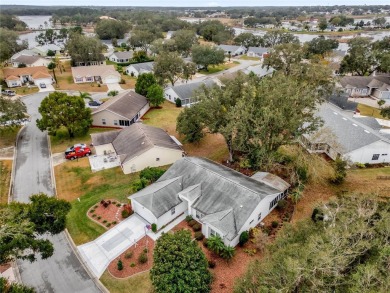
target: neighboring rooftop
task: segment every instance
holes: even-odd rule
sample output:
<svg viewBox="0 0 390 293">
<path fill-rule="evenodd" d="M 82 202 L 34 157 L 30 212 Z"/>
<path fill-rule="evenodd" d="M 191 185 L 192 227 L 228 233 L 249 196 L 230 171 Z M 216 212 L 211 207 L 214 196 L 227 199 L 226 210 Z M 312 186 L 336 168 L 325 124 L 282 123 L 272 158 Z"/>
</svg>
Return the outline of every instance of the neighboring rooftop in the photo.
<svg viewBox="0 0 390 293">
<path fill-rule="evenodd" d="M 367 87 L 372 88 L 378 88 L 381 90 L 385 91 L 390 89 L 390 76 L 382 75 L 378 75 L 376 76 L 345 76 L 340 80 L 340 84 L 344 87 L 349 88 L 363 88 Z"/>
<path fill-rule="evenodd" d="M 268 52 L 269 50 L 268 48 L 260 47 L 249 47 L 248 50 L 248 52 L 252 52 L 258 54 L 264 54 Z"/>
<path fill-rule="evenodd" d="M 22 63 L 28 65 L 32 64 L 41 59 L 45 60 L 45 61 L 47 60 L 39 56 L 23 55 L 21 55 L 14 59 L 13 58 L 13 62 Z"/>
<path fill-rule="evenodd" d="M 263 77 L 272 74 L 275 70 L 272 68 L 271 67 L 267 69 L 267 67 L 266 65 L 263 69 L 263 65 L 253 65 L 255 66 L 250 66 L 246 68 L 243 72 L 246 74 L 250 74 L 252 72 L 259 77 Z"/>
<path fill-rule="evenodd" d="M 142 63 L 139 63 L 128 65 L 134 67 L 138 72 L 142 70 L 147 71 L 153 71 L 154 62 L 146 62 Z"/>
<path fill-rule="evenodd" d="M 147 98 L 143 96 L 132 91 L 127 91 L 120 94 L 116 96 L 111 98 L 96 109 L 91 113 L 94 114 L 100 112 L 104 110 L 108 110 L 130 120 L 134 118 L 137 114 L 144 106 L 148 104 Z M 81 68 L 80 66 L 75 68 Z M 95 67 L 100 67 L 99 65 Z M 90 67 L 92 66 L 87 66 Z"/>
<path fill-rule="evenodd" d="M 120 76 L 120 75 L 115 69 L 114 65 L 95 65 L 91 66 L 85 66 L 71 67 L 73 77 L 79 78 L 87 76 L 101 76 L 101 78 L 103 78 L 110 75 Z"/>
<path fill-rule="evenodd" d="M 198 82 L 193 82 L 175 86 L 171 87 L 179 97 L 182 101 L 183 100 L 193 97 L 192 96 L 196 90 L 203 86 L 210 87 L 216 84 L 212 79 L 208 79 Z"/>
<path fill-rule="evenodd" d="M 119 59 L 129 59 L 133 58 L 133 51 L 125 51 L 123 52 L 113 52 L 111 55 L 111 56 L 114 55 Z"/>
<path fill-rule="evenodd" d="M 47 67 L 43 66 L 37 66 L 33 67 L 15 68 L 8 68 L 8 67 L 3 69 L 3 73 L 6 80 L 8 77 L 12 77 L 25 75 L 29 75 L 34 76 L 32 75 L 38 76 L 36 75 L 47 77 L 51 77 L 51 76 L 48 71 Z"/>
<path fill-rule="evenodd" d="M 220 48 L 224 50 L 225 52 L 229 52 L 233 53 L 237 50 L 239 49 L 243 50 L 243 47 L 242 46 L 234 45 L 218 45 L 218 48 Z"/>
</svg>

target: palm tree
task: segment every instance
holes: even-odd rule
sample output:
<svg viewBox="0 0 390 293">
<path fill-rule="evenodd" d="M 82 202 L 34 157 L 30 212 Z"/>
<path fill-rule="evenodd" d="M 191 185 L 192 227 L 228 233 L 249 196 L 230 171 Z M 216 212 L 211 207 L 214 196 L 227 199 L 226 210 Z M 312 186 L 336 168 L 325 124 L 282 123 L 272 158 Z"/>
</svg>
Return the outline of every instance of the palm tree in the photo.
<svg viewBox="0 0 390 293">
<path fill-rule="evenodd" d="M 235 248 L 231 246 L 224 246 L 224 249 L 221 251 L 220 256 L 224 259 L 228 261 L 230 260 L 234 257 L 235 253 Z"/>
<path fill-rule="evenodd" d="M 210 250 L 219 255 L 221 254 L 225 247 L 225 246 L 222 240 L 219 236 L 212 236 L 208 238 L 207 242 L 207 246 Z"/>
<path fill-rule="evenodd" d="M 55 81 L 57 84 L 57 77 L 56 79 L 55 69 L 57 65 L 53 62 L 50 62 L 47 67 L 48 67 L 49 70 L 52 70 Z"/>
<path fill-rule="evenodd" d="M 92 99 L 90 93 L 86 92 L 80 92 L 79 90 L 79 97 L 83 99 L 87 99 L 91 101 L 92 101 Z"/>
</svg>

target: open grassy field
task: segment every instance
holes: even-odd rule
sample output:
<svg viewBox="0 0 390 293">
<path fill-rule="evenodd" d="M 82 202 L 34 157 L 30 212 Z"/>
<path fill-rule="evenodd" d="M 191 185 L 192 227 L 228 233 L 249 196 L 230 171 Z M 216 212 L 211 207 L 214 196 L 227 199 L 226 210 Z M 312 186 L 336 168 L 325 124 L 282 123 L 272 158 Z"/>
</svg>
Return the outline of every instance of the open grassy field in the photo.
<svg viewBox="0 0 390 293">
<path fill-rule="evenodd" d="M 256 57 L 250 57 L 246 55 L 243 55 L 238 58 L 242 60 L 247 60 L 260 61 L 260 58 Z"/>
<path fill-rule="evenodd" d="M 12 167 L 12 160 L 2 160 L 4 161 L 0 161 L 0 204 L 6 204 L 8 201 L 9 186 L 11 177 Z"/>
<path fill-rule="evenodd" d="M 64 152 L 66 148 L 67 148 L 77 143 L 84 143 L 88 145 L 91 144 L 91 135 L 89 134 L 115 130 L 112 128 L 90 128 L 87 134 L 73 138 L 69 138 L 68 134 L 66 129 L 65 128 L 58 131 L 56 136 L 50 136 L 51 143 L 52 153 Z"/>
<path fill-rule="evenodd" d="M 120 86 L 124 89 L 133 89 L 135 88 L 135 84 L 137 79 L 136 78 L 129 75 L 127 75 L 121 74 L 123 80 L 125 80 L 125 84 L 120 84 Z"/>
<path fill-rule="evenodd" d="M 107 86 L 105 85 L 98 86 L 97 83 L 87 83 L 75 84 L 73 80 L 70 63 L 70 61 L 64 61 L 66 62 L 62 62 L 64 70 L 61 74 L 60 69 L 57 68 L 55 71 L 57 79 L 57 83 L 56 88 L 58 90 L 72 90 L 84 92 L 107 92 L 108 90 Z"/>
<path fill-rule="evenodd" d="M 3 148 L 13 146 L 15 145 L 16 137 L 21 127 L 20 126 L 16 126 L 14 127 L 0 127 L 0 149 Z"/>
<path fill-rule="evenodd" d="M 100 280 L 106 287 L 111 293 L 120 293 L 124 292 L 139 293 L 152 293 L 153 289 L 151 281 L 149 277 L 149 272 L 145 272 L 126 279 L 119 279 L 113 278 L 106 270 L 100 279 Z"/>
<path fill-rule="evenodd" d="M 228 157 L 228 151 L 224 140 L 222 136 L 218 134 L 208 134 L 198 143 L 184 143 L 183 148 L 189 156 L 196 156 L 205 157 L 220 162 Z M 180 140 L 183 140 L 176 131 L 176 121 L 178 116 L 183 109 L 184 108 L 178 108 L 172 103 L 165 101 L 161 109 L 151 109 L 143 118 L 143 122 L 148 125 L 159 127 L 167 131 L 171 135 L 173 135 Z"/>
<path fill-rule="evenodd" d="M 233 61 L 233 62 L 221 64 L 222 65 L 211 65 L 208 67 L 208 71 L 204 70 L 200 70 L 199 73 L 207 75 L 212 74 L 228 69 L 232 68 L 240 64 L 238 61 Z"/>
<path fill-rule="evenodd" d="M 376 118 L 385 119 L 380 113 L 380 109 L 376 108 L 363 104 L 358 104 L 358 110 L 359 110 L 361 115 L 366 116 L 371 116 Z"/>
</svg>

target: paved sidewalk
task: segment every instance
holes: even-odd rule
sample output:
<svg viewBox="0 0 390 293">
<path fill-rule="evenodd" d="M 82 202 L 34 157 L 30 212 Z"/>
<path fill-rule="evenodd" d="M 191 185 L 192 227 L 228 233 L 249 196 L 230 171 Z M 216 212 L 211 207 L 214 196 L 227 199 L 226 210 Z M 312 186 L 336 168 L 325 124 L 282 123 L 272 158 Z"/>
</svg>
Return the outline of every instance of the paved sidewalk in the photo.
<svg viewBox="0 0 390 293">
<path fill-rule="evenodd" d="M 87 265 L 92 273 L 98 278 L 100 278 L 112 260 L 113 260 L 127 249 L 133 245 L 140 239 L 146 235 L 145 228 L 148 223 L 136 214 L 134 214 L 127 219 L 123 221 L 105 233 L 95 240 L 79 246 L 77 248 L 86 265 Z"/>
</svg>

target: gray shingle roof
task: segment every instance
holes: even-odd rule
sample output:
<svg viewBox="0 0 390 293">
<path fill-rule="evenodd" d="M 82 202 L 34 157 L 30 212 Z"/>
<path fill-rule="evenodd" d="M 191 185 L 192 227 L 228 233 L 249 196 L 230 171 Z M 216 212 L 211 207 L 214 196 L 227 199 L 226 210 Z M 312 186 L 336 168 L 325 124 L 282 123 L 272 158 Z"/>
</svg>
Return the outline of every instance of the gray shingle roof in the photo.
<svg viewBox="0 0 390 293">
<path fill-rule="evenodd" d="M 253 211 L 266 196 L 280 194 L 279 190 L 264 183 L 255 180 L 231 169 L 204 158 L 186 157 L 175 162 L 163 175 L 157 182 L 159 184 L 180 177 L 182 182 L 181 189 L 187 192 L 193 191 L 197 193 L 199 187 L 190 189 L 189 187 L 200 184 L 201 194 L 192 206 L 192 207 L 201 212 L 204 216 L 203 220 L 206 221 L 223 232 L 229 240 L 233 239 L 251 215 Z M 162 186 L 160 195 L 171 204 L 177 201 L 176 195 L 170 189 L 163 192 L 164 188 Z M 133 196 L 139 202 L 141 196 L 150 197 L 151 195 L 137 193 Z M 170 204 L 162 211 L 155 211 L 155 214 L 163 214 L 168 211 L 172 205 Z M 145 199 L 144 202 L 150 202 L 152 199 Z"/>
<path fill-rule="evenodd" d="M 207 87 L 210 87 L 216 84 L 215 83 L 214 81 L 210 79 L 206 79 L 206 80 L 199 82 L 194 82 L 171 87 L 179 97 L 182 100 L 184 100 L 192 97 L 193 93 L 203 85 Z"/>
<path fill-rule="evenodd" d="M 114 131 L 110 131 L 99 133 L 95 133 L 91 134 L 91 136 L 92 144 L 95 146 L 103 145 L 105 144 L 112 143 L 117 136 L 119 135 L 120 131 L 121 130 L 116 130 Z"/>
<path fill-rule="evenodd" d="M 20 56 L 14 59 L 13 61 L 15 62 L 22 63 L 28 65 L 32 64 L 38 60 L 43 58 L 39 56 L 21 55 Z"/>
<path fill-rule="evenodd" d="M 333 134 L 336 136 L 344 154 L 346 154 L 352 151 L 368 145 L 385 138 L 376 131 L 370 128 L 359 121 L 359 118 L 352 118 L 344 113 L 336 107 L 328 103 L 325 103 L 320 106 L 317 114 L 324 122 L 324 127 L 330 128 Z M 310 139 L 310 135 L 304 135 L 307 137 Z"/>
<path fill-rule="evenodd" d="M 119 59 L 129 59 L 133 58 L 133 52 L 131 51 L 126 51 L 124 52 L 115 52 L 110 56 L 114 55 Z"/>
<path fill-rule="evenodd" d="M 269 49 L 268 48 L 258 47 L 249 47 L 248 50 L 248 52 L 252 52 L 258 54 L 263 54 L 267 53 Z"/>
<path fill-rule="evenodd" d="M 242 46 L 232 45 L 219 45 L 218 48 L 220 48 L 226 52 L 227 52 L 231 51 L 229 52 L 233 53 L 238 50 L 240 50 L 244 51 L 243 47 Z"/>
<path fill-rule="evenodd" d="M 108 101 L 104 103 L 91 113 L 93 114 L 101 112 L 101 111 L 108 110 L 130 120 L 134 118 L 143 107 L 148 104 L 147 98 L 132 91 L 127 91 L 109 99 Z"/>
<path fill-rule="evenodd" d="M 251 178 L 260 182 L 262 182 L 268 185 L 277 189 L 282 192 L 286 191 L 290 186 L 291 185 L 279 177 L 273 174 L 266 172 L 256 172 Z"/>
<path fill-rule="evenodd" d="M 344 87 L 350 87 L 363 88 L 367 87 L 373 78 L 372 76 L 345 76 L 340 80 L 340 84 Z"/>
<path fill-rule="evenodd" d="M 148 71 L 153 71 L 154 62 L 144 62 L 146 63 L 141 63 L 133 64 L 129 65 L 130 68 L 130 66 L 134 67 L 139 73 L 141 70 Z"/>
</svg>

